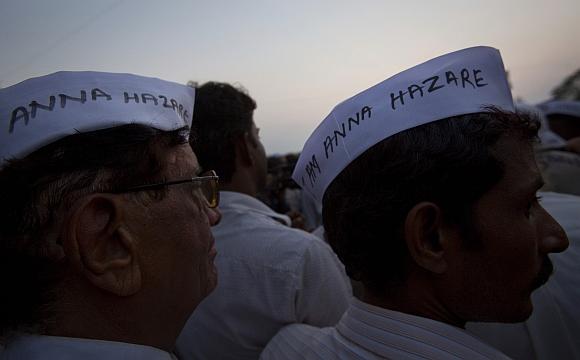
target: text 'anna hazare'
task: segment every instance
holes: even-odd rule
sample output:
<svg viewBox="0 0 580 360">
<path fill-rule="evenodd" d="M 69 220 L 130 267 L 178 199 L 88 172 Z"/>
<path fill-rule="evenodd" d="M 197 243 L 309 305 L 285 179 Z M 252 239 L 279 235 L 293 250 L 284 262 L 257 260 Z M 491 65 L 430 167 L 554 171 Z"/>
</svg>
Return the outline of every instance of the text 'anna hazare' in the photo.
<svg viewBox="0 0 580 360">
<path fill-rule="evenodd" d="M 339 145 L 339 138 L 345 139 L 362 121 L 370 119 L 372 115 L 372 108 L 369 106 L 363 106 L 360 111 L 349 117 L 344 121 L 340 125 L 337 130 L 333 130 L 332 134 L 327 135 L 323 142 L 323 146 L 325 151 L 325 156 L 327 160 Z M 318 177 L 322 172 L 321 167 L 315 155 L 312 155 L 312 157 L 305 166 L 305 172 L 308 176 L 310 186 L 314 186 Z M 303 177 L 302 179 L 302 186 L 306 185 Z"/>
<path fill-rule="evenodd" d="M 11 113 L 9 125 L 9 133 L 13 133 L 16 122 L 22 120 L 26 127 L 30 120 L 36 118 L 40 111 L 46 111 L 51 112 L 59 108 L 64 110 L 71 101 L 80 104 L 84 104 L 88 101 L 94 102 L 97 101 L 109 101 L 113 100 L 113 96 L 98 88 L 95 88 L 90 91 L 81 90 L 78 97 L 65 94 L 52 95 L 48 97 L 48 103 L 42 104 L 35 100 L 31 101 L 27 106 L 20 106 L 15 108 Z M 171 109 L 179 114 L 182 119 L 188 119 L 190 115 L 183 105 L 178 103 L 176 100 L 163 95 L 154 95 L 146 93 L 139 94 L 131 92 L 123 92 L 123 101 L 125 104 L 132 103 L 152 104 L 166 108 Z M 59 105 L 57 108 L 57 97 L 59 100 Z M 90 92 L 90 98 L 86 95 Z"/>
</svg>

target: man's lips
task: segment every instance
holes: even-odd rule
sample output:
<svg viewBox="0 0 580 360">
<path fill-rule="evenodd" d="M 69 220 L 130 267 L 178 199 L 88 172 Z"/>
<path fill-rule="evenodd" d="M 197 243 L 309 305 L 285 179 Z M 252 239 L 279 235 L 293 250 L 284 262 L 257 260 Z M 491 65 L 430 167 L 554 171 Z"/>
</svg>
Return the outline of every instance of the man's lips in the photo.
<svg viewBox="0 0 580 360">
<path fill-rule="evenodd" d="M 209 257 L 212 263 L 217 255 L 217 251 L 215 247 L 215 239 L 212 237 L 210 242 Z"/>
<path fill-rule="evenodd" d="M 553 272 L 554 268 L 552 263 L 548 256 L 546 256 L 543 262 L 540 270 L 537 276 L 532 284 L 532 289 L 534 290 L 540 287 L 546 283 Z"/>
</svg>

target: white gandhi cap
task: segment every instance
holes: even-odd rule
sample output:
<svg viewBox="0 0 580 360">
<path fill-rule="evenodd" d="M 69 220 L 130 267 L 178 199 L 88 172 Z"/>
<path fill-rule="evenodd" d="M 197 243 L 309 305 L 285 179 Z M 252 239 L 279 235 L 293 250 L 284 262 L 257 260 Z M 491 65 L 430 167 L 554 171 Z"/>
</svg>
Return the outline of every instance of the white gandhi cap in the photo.
<svg viewBox="0 0 580 360">
<path fill-rule="evenodd" d="M 514 111 L 514 106 L 501 57 L 497 49 L 482 46 L 469 48 L 438 57 L 402 72 L 348 99 L 336 106 L 315 130 L 306 142 L 294 171 L 293 178 L 300 186 L 316 200 L 321 201 L 326 188 L 345 167 L 373 145 L 395 134 L 414 127 L 445 118 L 484 111 L 486 106 L 492 106 L 509 111 Z"/>
<path fill-rule="evenodd" d="M 26 80 L 15 85 L 0 90 L 0 168 L 10 159 L 22 158 L 44 146 L 70 135 L 129 124 L 141 124 L 162 130 L 168 131 L 191 125 L 193 110 L 195 89 L 187 86 L 158 79 L 127 74 L 96 72 L 71 72 L 65 71 Z"/>
</svg>

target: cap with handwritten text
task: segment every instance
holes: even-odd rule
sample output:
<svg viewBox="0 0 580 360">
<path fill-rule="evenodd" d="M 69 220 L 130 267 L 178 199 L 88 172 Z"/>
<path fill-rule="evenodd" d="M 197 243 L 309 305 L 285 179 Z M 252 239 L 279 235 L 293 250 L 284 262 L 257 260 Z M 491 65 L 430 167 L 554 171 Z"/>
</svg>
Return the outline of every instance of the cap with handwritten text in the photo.
<svg viewBox="0 0 580 360">
<path fill-rule="evenodd" d="M 464 49 L 435 58 L 398 74 L 350 98 L 336 106 L 315 130 L 306 142 L 293 173 L 293 179 L 316 200 L 321 201 L 326 188 L 345 167 L 373 145 L 395 134 L 414 127 L 449 117 L 472 113 L 482 112 L 486 106 L 493 106 L 509 111 L 515 111 L 502 60 L 499 51 L 493 48 L 480 46 Z"/>
<path fill-rule="evenodd" d="M 29 79 L 7 88 L 0 89 L 0 168 L 9 159 L 21 158 L 44 146 L 72 134 L 114 127 L 129 124 L 141 124 L 167 131 L 191 125 L 195 90 L 187 86 L 158 79 L 127 74 L 96 72 L 73 72 L 63 71 L 40 77 Z"/>
</svg>

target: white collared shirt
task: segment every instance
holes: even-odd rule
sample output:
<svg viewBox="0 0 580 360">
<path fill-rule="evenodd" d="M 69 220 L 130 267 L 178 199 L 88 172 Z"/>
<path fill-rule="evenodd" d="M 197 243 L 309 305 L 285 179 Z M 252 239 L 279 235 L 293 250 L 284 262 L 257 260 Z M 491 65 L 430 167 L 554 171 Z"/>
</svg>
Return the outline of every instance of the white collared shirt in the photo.
<svg viewBox="0 0 580 360">
<path fill-rule="evenodd" d="M 38 359 L 47 360 L 132 360 L 174 360 L 171 354 L 157 348 L 148 346 L 118 342 L 88 339 L 34 335 L 20 335 L 9 342 L 3 352 L 0 352 L 0 360 L 34 360 Z"/>
<path fill-rule="evenodd" d="M 182 359 L 256 359 L 268 342 L 283 326 L 293 323 L 304 323 L 319 326 L 329 326 L 337 323 L 348 306 L 352 291 L 343 266 L 328 245 L 313 235 L 284 225 L 289 223 L 288 217 L 274 212 L 258 199 L 240 193 L 230 192 L 221 192 L 220 210 L 222 214 L 221 222 L 212 229 L 218 253 L 215 261 L 218 271 L 218 284 L 216 290 L 196 308 L 177 341 L 176 353 Z"/>
<path fill-rule="evenodd" d="M 547 283 L 532 294 L 533 312 L 529 319 L 524 322 L 515 324 L 483 323 L 467 323 L 467 329 L 515 359 L 580 359 L 580 284 L 580 197 L 572 195 L 549 192 L 540 192 L 541 204 L 564 229 L 569 239 L 569 248 L 561 253 L 549 255 L 554 265 L 554 273 Z"/>
<path fill-rule="evenodd" d="M 377 307 L 354 299 L 352 304 L 336 326 L 322 329 L 302 324 L 296 324 L 284 328 L 274 337 L 259 358 L 263 360 L 302 359 L 416 359 L 508 359 L 505 355 L 485 344 L 462 329 L 437 321 Z"/>
</svg>

